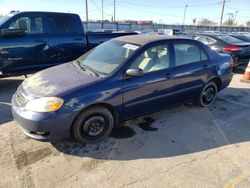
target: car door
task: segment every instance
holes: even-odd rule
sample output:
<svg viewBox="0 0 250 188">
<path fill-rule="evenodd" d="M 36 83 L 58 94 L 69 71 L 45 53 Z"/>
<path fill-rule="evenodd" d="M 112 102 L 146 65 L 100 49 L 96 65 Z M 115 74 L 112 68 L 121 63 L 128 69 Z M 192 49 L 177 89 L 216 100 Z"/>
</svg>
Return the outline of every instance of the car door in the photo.
<svg viewBox="0 0 250 188">
<path fill-rule="evenodd" d="M 130 65 L 125 71 L 129 69 L 139 69 L 143 70 L 143 75 L 130 77 L 125 77 L 123 84 L 123 103 L 125 119 L 127 119 L 145 114 L 162 108 L 173 104 L 172 91 L 173 93 L 173 84 L 172 69 L 170 51 L 169 45 L 166 43 L 151 46 L 142 52 Z"/>
<path fill-rule="evenodd" d="M 198 97 L 203 88 L 204 84 L 208 79 L 209 72 L 213 70 L 212 69 L 208 56 L 202 48 L 197 44 L 190 42 L 174 42 L 173 45 L 175 57 L 175 65 L 173 73 L 174 79 L 174 84 L 175 102 L 176 104 L 181 103 L 188 102 Z"/>
<path fill-rule="evenodd" d="M 47 38 L 49 46 L 46 53 L 48 56 L 47 63 L 49 66 L 63 63 L 74 60 L 83 54 L 85 50 L 86 46 L 85 47 L 86 41 L 85 43 L 84 33 L 81 32 L 77 26 L 78 17 L 70 14 L 52 14 L 52 13 L 48 15 L 48 17 L 47 21 L 48 21 L 49 34 Z M 79 18 L 79 22 L 81 22 L 80 20 Z"/>
<path fill-rule="evenodd" d="M 38 70 L 40 66 L 44 60 L 43 50 L 47 47 L 47 43 L 44 39 L 45 35 L 44 20 L 44 16 L 37 14 L 29 14 L 21 13 L 23 14 L 18 14 L 12 18 L 9 22 L 5 24 L 4 29 L 18 29 L 23 30 L 24 34 L 18 36 L 12 35 L 14 36 L 1 36 L 0 43 L 0 52 L 1 58 L 4 64 L 3 71 L 7 73 L 25 73 L 32 72 Z"/>
</svg>

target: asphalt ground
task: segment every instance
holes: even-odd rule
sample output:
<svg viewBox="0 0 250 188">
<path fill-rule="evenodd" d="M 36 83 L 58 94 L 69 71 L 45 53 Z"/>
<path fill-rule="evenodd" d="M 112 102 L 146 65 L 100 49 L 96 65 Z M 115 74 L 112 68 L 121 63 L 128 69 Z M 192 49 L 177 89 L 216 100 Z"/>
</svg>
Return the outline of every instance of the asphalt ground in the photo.
<svg viewBox="0 0 250 188">
<path fill-rule="evenodd" d="M 72 139 L 54 142 L 40 142 L 29 138 L 24 135 L 18 125 L 13 119 L 11 112 L 10 100 L 17 87 L 25 77 L 4 78 L 0 80 L 0 183 L 0 187 L 100 187 L 164 187 L 217 188 L 250 187 L 250 84 L 239 82 L 243 71 L 238 68 L 229 87 L 221 92 L 212 106 L 208 108 L 202 108 L 190 104 L 178 106 L 127 122 L 124 126 L 114 131 L 109 139 L 97 145 L 90 145 L 78 144 Z"/>
</svg>

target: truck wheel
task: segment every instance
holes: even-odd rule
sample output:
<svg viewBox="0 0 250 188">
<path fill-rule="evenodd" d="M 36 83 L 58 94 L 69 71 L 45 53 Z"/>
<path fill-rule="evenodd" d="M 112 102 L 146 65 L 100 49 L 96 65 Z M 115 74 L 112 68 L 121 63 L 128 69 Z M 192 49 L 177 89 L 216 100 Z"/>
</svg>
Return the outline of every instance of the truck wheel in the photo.
<svg viewBox="0 0 250 188">
<path fill-rule="evenodd" d="M 197 99 L 197 104 L 202 107 L 207 107 L 211 105 L 214 101 L 217 95 L 217 91 L 218 91 L 216 83 L 215 84 L 212 80 L 212 82 L 207 83 L 203 89 L 200 95 L 198 101 Z"/>
<path fill-rule="evenodd" d="M 78 117 L 76 119 L 73 125 L 73 134 L 76 139 L 80 142 L 87 143 L 97 143 L 102 141 L 107 138 L 110 134 L 114 126 L 114 120 L 113 116 L 109 110 L 105 108 L 100 106 L 101 107 L 95 107 L 87 109 L 80 113 Z"/>
</svg>

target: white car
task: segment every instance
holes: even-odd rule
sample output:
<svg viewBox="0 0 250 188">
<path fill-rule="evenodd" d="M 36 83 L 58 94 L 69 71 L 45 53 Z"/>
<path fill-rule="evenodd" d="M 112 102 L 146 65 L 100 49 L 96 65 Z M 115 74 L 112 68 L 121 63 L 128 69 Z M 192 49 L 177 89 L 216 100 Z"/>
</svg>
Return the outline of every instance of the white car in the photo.
<svg viewBox="0 0 250 188">
<path fill-rule="evenodd" d="M 173 36 L 173 30 L 171 29 L 159 29 L 158 32 L 158 34 L 162 35 Z"/>
</svg>

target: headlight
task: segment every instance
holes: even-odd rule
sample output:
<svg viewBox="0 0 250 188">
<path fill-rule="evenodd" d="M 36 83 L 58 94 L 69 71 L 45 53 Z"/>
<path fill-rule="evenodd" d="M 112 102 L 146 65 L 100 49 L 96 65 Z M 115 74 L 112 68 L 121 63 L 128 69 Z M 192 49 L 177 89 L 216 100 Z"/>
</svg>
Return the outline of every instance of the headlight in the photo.
<svg viewBox="0 0 250 188">
<path fill-rule="evenodd" d="M 36 99 L 30 101 L 25 105 L 25 109 L 29 111 L 40 112 L 50 112 L 55 111 L 59 109 L 60 109 L 63 104 L 63 99 L 56 97 L 44 97 Z"/>
</svg>

